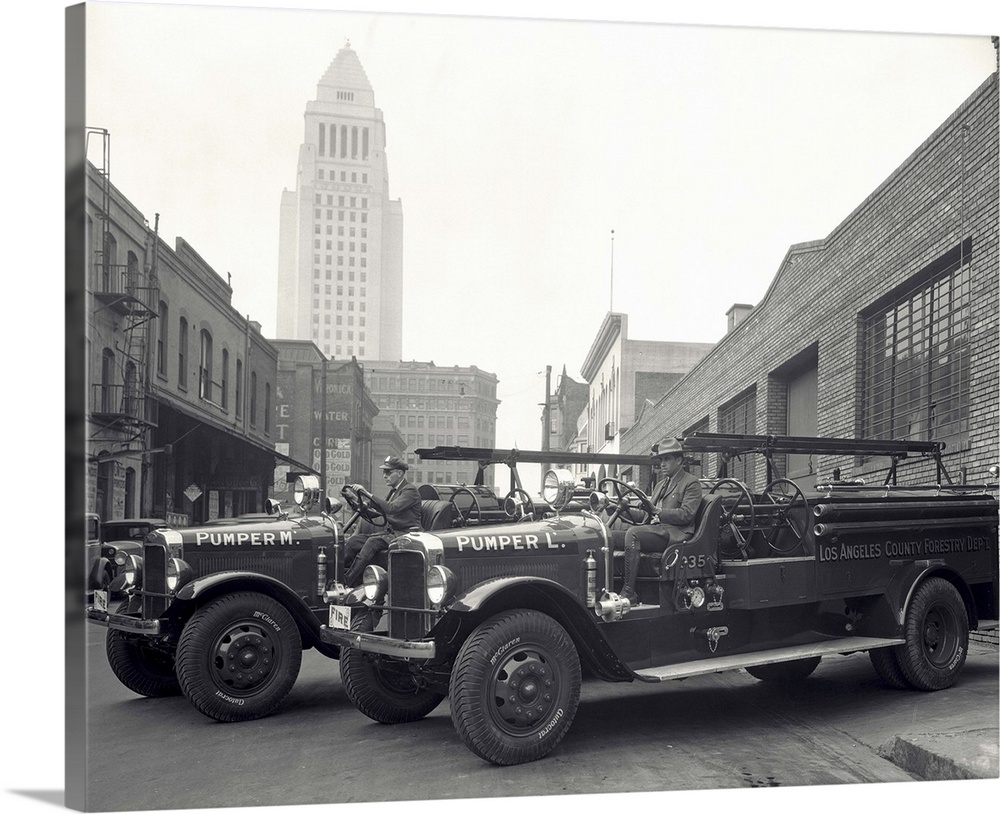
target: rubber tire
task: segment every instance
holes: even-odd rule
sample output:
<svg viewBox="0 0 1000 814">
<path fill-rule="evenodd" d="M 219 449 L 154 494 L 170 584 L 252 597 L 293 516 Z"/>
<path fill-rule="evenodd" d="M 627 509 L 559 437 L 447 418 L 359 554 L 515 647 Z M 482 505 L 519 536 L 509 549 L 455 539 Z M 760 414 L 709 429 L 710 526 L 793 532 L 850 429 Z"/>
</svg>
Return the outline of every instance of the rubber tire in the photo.
<svg viewBox="0 0 1000 814">
<path fill-rule="evenodd" d="M 179 639 L 177 651 L 177 676 L 185 696 L 203 714 L 218 721 L 231 722 L 254 720 L 272 713 L 290 691 L 298 675 L 302 656 L 301 634 L 290 613 L 276 599 L 254 592 L 242 592 L 223 596 L 201 607 L 185 625 Z M 269 672 L 259 686 L 238 687 L 222 680 L 217 666 L 224 661 L 228 635 L 238 630 L 240 635 L 264 640 L 262 650 L 252 650 L 249 644 L 232 656 L 247 651 L 249 655 L 259 657 L 271 654 Z"/>
<path fill-rule="evenodd" d="M 803 680 L 812 674 L 820 663 L 822 657 L 816 656 L 797 660 L 745 667 L 746 671 L 752 676 L 758 680 L 777 683 L 792 683 Z"/>
<path fill-rule="evenodd" d="M 452 672 L 450 688 L 451 717 L 456 730 L 465 745 L 480 758 L 498 765 L 513 765 L 540 759 L 553 750 L 566 734 L 575 716 L 579 704 L 581 677 L 579 657 L 572 639 L 561 625 L 549 616 L 533 610 L 519 609 L 498 614 L 483 622 L 467 639 L 460 650 Z M 550 700 L 541 699 L 545 708 L 536 722 L 512 722 L 501 714 L 505 705 L 497 705 L 497 692 L 519 689 L 513 682 L 506 690 L 497 685 L 506 681 L 510 675 L 506 669 L 519 666 L 535 666 L 536 674 L 550 676 L 556 690 Z M 552 673 L 541 673 L 543 667 Z"/>
<path fill-rule="evenodd" d="M 106 651 L 108 662 L 113 673 L 124 686 L 136 694 L 148 697 L 168 697 L 182 694 L 175 670 L 175 661 L 168 654 L 160 650 L 149 647 L 145 637 L 117 630 L 109 629 L 106 639 Z"/>
<path fill-rule="evenodd" d="M 895 647 L 889 647 L 869 650 L 869 656 L 876 673 L 883 682 L 894 689 L 907 690 L 912 688 L 901 669 Z"/>
<path fill-rule="evenodd" d="M 411 678 L 406 678 L 381 669 L 380 665 L 393 663 L 384 657 L 364 652 L 348 646 L 342 646 L 339 661 L 342 684 L 348 697 L 358 710 L 370 718 L 382 724 L 408 723 L 422 719 L 439 706 L 446 696 L 442 693 L 419 687 Z M 371 632 L 375 626 L 371 613 L 361 616 L 352 626 L 352 631 Z"/>
<path fill-rule="evenodd" d="M 964 666 L 968 652 L 968 618 L 964 603 L 957 589 L 945 579 L 932 576 L 918 588 L 906 613 L 904 624 L 904 636 L 906 643 L 899 648 L 898 657 L 901 670 L 910 685 L 921 691 L 934 691 L 947 688 L 956 681 Z M 940 637 L 943 628 L 945 636 Z"/>
</svg>

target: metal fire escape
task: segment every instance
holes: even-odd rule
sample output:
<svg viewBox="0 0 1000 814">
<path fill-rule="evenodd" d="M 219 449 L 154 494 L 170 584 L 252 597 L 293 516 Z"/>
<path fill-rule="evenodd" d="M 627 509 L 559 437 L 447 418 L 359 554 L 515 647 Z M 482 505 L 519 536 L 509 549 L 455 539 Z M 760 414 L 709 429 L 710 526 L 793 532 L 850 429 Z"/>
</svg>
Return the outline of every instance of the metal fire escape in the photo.
<svg viewBox="0 0 1000 814">
<path fill-rule="evenodd" d="M 93 241 L 89 248 L 93 307 L 90 316 L 91 327 L 95 326 L 105 310 L 111 312 L 113 361 L 107 356 L 100 370 L 94 370 L 89 387 L 88 404 L 91 429 L 90 446 L 105 445 L 112 448 L 92 461 L 147 452 L 150 445 L 150 430 L 158 424 L 158 403 L 151 395 L 150 380 L 152 323 L 158 315 L 159 289 L 157 277 L 157 230 L 147 230 L 144 255 L 141 259 L 129 251 L 127 263 L 118 263 L 117 244 L 111 231 L 110 133 L 105 129 L 87 128 L 86 135 L 88 154 L 91 136 L 96 136 L 101 145 L 100 163 L 90 162 L 100 188 L 88 191 L 87 199 L 94 223 Z M 88 174 L 88 186 L 94 182 Z"/>
</svg>

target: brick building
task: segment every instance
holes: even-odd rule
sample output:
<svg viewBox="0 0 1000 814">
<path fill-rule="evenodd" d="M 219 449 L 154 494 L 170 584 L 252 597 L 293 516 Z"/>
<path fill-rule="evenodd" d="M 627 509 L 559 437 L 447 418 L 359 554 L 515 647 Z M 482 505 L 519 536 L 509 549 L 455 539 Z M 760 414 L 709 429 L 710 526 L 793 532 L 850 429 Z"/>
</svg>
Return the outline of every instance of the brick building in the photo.
<svg viewBox="0 0 1000 814">
<path fill-rule="evenodd" d="M 763 299 L 752 310 L 738 305 L 727 336 L 681 380 L 656 401 L 648 403 L 621 436 L 621 452 L 644 453 L 665 434 L 686 435 L 693 431 L 945 441 L 944 463 L 954 479 L 984 480 L 987 466 L 998 461 L 998 231 L 998 90 L 996 73 L 984 82 L 934 133 L 824 239 L 791 245 Z M 789 477 L 829 480 L 836 466 L 846 476 L 882 480 L 886 471 L 886 459 L 862 460 L 844 456 L 805 456 L 785 462 Z M 731 474 L 760 489 L 765 475 L 762 462 L 738 462 Z M 901 483 L 933 479 L 930 461 L 903 463 L 898 474 Z M 710 455 L 702 463 L 702 475 L 715 476 L 718 462 Z"/>
<path fill-rule="evenodd" d="M 86 268 L 86 507 L 107 519 L 155 515 L 180 525 L 261 510 L 271 485 L 275 460 L 274 399 L 278 353 L 262 336 L 258 324 L 239 314 L 232 305 L 232 287 L 181 237 L 173 249 L 159 241 L 154 225 L 110 182 L 106 132 L 94 130 L 106 148 L 100 163 L 86 162 L 84 229 Z"/>
</svg>

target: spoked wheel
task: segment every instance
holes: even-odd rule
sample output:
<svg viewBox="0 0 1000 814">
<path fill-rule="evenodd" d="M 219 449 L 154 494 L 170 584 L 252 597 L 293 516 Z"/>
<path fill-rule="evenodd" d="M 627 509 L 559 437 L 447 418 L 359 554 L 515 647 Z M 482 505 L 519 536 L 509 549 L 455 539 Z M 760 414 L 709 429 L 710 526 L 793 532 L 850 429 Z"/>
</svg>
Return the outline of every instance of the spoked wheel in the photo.
<svg viewBox="0 0 1000 814">
<path fill-rule="evenodd" d="M 609 513 L 607 523 L 608 527 L 620 518 L 625 525 L 642 525 L 651 523 L 656 515 L 656 510 L 648 497 L 637 489 L 619 480 L 612 478 L 604 478 L 597 485 L 597 491 L 607 496 L 607 506 Z M 605 486 L 611 486 L 611 491 L 606 490 Z"/>
<path fill-rule="evenodd" d="M 735 491 L 739 494 L 733 498 L 724 498 L 722 512 L 720 519 L 720 549 L 722 553 L 731 556 L 739 555 L 745 560 L 749 555 L 750 542 L 756 530 L 756 514 L 752 496 L 744 484 L 734 479 L 725 478 L 715 483 L 709 491 L 710 496 L 724 487 Z"/>
<path fill-rule="evenodd" d="M 927 691 L 943 689 L 954 683 L 964 666 L 968 649 L 968 618 L 964 604 L 958 590 L 946 580 L 939 577 L 931 577 L 918 588 L 907 611 L 904 626 L 905 645 L 900 646 L 897 656 L 900 668 L 907 681 L 916 689 Z"/>
<path fill-rule="evenodd" d="M 463 486 L 458 486 L 448 500 L 453 504 L 455 512 L 457 516 L 457 526 L 466 527 L 473 521 L 480 526 L 482 519 L 482 512 L 480 504 L 477 497 L 473 491 Z M 466 495 L 472 500 L 464 510 L 455 499 L 462 495 Z"/>
<path fill-rule="evenodd" d="M 795 482 L 786 478 L 778 478 L 767 485 L 763 491 L 763 496 L 776 507 L 771 510 L 771 528 L 766 532 L 765 537 L 769 547 L 778 554 L 789 554 L 800 546 L 807 530 L 810 507 L 801 490 Z"/>
<path fill-rule="evenodd" d="M 558 744 L 569 729 L 578 707 L 581 679 L 579 658 L 572 640 L 563 627 L 550 617 L 537 611 L 521 609 L 502 613 L 492 617 L 478 627 L 462 646 L 452 672 L 450 698 L 452 720 L 458 734 L 469 749 L 484 760 L 500 765 L 511 765 L 541 759 Z"/>
</svg>

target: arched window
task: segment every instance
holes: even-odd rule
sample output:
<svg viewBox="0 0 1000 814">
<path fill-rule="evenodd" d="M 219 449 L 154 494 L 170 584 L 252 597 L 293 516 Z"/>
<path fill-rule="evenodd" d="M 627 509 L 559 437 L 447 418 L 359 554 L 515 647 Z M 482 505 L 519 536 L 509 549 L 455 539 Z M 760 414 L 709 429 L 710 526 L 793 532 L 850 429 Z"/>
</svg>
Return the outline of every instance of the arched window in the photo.
<svg viewBox="0 0 1000 814">
<path fill-rule="evenodd" d="M 250 422 L 251 426 L 256 426 L 257 418 L 257 376 L 255 371 L 251 372 L 250 383 Z"/>
<path fill-rule="evenodd" d="M 206 329 L 201 330 L 201 347 L 199 367 L 199 397 L 208 401 L 212 401 L 213 390 L 212 373 L 213 351 L 211 333 Z"/>
<path fill-rule="evenodd" d="M 157 337 L 157 373 L 163 377 L 167 377 L 168 316 L 169 318 L 169 310 L 167 304 L 162 301 L 159 304 L 159 329 Z"/>
<path fill-rule="evenodd" d="M 107 413 L 112 411 L 113 400 L 114 368 L 114 353 L 109 349 L 105 348 L 102 355 L 100 403 L 99 407 L 101 412 Z"/>
<path fill-rule="evenodd" d="M 127 262 L 126 279 L 125 284 L 127 293 L 134 295 L 136 289 L 139 285 L 139 267 L 138 258 L 135 253 L 129 250 L 127 254 Z"/>
<path fill-rule="evenodd" d="M 269 435 L 271 422 L 271 387 L 270 383 L 265 383 L 264 420 L 264 432 Z"/>
<path fill-rule="evenodd" d="M 126 364 L 124 372 L 123 407 L 124 414 L 130 417 L 137 417 L 138 409 L 138 390 L 137 369 L 134 362 L 130 361 Z"/>
<path fill-rule="evenodd" d="M 105 292 L 111 292 L 115 291 L 114 282 L 114 267 L 117 261 L 117 244 L 114 237 L 109 232 L 105 232 L 103 239 L 103 251 L 101 275 L 101 290 Z"/>
<path fill-rule="evenodd" d="M 223 348 L 221 365 L 222 364 L 220 388 L 220 402 L 221 406 L 224 410 L 228 410 L 228 384 L 229 362 L 229 351 Z"/>
<path fill-rule="evenodd" d="M 186 363 L 187 365 L 188 347 L 188 323 L 185 317 L 181 317 L 179 321 L 178 354 L 178 386 L 186 389 L 188 381 Z"/>
<path fill-rule="evenodd" d="M 243 368 L 242 361 L 237 359 L 236 363 L 235 382 L 236 391 L 235 396 L 235 409 L 236 417 L 239 418 L 243 415 L 244 410 L 243 399 L 244 386 L 243 377 Z"/>
</svg>

